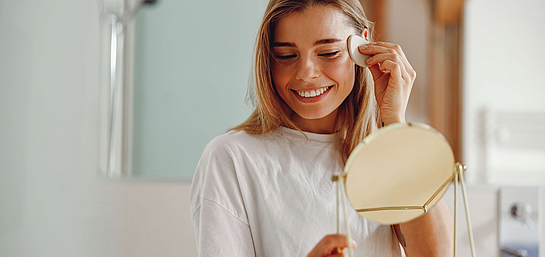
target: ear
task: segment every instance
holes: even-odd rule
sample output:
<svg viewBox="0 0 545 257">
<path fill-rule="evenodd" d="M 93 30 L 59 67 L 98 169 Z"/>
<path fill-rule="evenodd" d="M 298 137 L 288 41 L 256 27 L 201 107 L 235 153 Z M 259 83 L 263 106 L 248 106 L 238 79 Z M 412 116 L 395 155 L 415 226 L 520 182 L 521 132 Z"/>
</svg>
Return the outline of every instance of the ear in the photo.
<svg viewBox="0 0 545 257">
<path fill-rule="evenodd" d="M 367 28 L 363 28 L 365 29 L 362 31 L 362 36 L 365 40 L 369 41 L 369 32 Z"/>
</svg>

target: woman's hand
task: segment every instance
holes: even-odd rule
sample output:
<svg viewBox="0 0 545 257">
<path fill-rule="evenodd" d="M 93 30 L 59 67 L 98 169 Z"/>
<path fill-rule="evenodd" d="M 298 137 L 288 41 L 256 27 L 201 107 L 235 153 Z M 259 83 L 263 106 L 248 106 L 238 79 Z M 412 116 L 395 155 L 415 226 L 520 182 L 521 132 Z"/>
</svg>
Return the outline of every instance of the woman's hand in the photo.
<svg viewBox="0 0 545 257">
<path fill-rule="evenodd" d="M 314 248 L 307 256 L 308 257 L 336 256 L 343 257 L 343 251 L 347 246 L 347 241 L 345 236 L 340 234 L 331 234 L 333 235 L 328 235 L 323 238 Z M 356 248 L 357 244 L 353 239 L 352 242 L 352 248 Z M 339 251 L 340 248 L 340 253 Z"/>
<path fill-rule="evenodd" d="M 400 46 L 391 43 L 381 42 L 371 42 L 368 46 L 359 46 L 359 51 L 363 54 L 374 55 L 366 60 L 373 77 L 375 84 L 375 96 L 380 109 L 381 118 L 385 125 L 398 122 L 405 122 L 405 114 L 411 90 L 416 77 L 416 73 L 408 61 Z"/>
</svg>

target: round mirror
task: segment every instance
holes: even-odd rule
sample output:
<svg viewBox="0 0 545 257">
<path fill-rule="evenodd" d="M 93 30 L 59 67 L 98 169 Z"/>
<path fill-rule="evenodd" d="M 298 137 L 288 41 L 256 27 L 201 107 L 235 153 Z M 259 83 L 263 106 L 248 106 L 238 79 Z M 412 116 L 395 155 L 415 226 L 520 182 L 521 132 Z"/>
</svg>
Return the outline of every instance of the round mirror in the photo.
<svg viewBox="0 0 545 257">
<path fill-rule="evenodd" d="M 448 142 L 440 133 L 428 125 L 412 123 L 401 123 L 387 126 L 378 130 L 367 137 L 355 148 L 348 159 L 345 167 L 346 177 L 346 191 L 349 201 L 359 214 L 366 218 L 380 223 L 395 224 L 411 220 L 427 212 L 443 195 L 453 178 L 455 166 L 453 152 Z"/>
</svg>

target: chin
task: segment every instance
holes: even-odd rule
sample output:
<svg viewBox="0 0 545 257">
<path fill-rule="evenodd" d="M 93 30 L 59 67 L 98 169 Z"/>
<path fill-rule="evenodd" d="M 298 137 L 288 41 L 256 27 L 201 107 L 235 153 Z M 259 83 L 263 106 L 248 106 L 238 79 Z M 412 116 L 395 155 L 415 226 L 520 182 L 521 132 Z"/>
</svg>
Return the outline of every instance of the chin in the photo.
<svg viewBox="0 0 545 257">
<path fill-rule="evenodd" d="M 334 111 L 324 111 L 320 110 L 322 111 L 308 112 L 297 112 L 297 113 L 301 118 L 311 120 L 315 120 L 324 118 L 331 114 Z"/>
</svg>

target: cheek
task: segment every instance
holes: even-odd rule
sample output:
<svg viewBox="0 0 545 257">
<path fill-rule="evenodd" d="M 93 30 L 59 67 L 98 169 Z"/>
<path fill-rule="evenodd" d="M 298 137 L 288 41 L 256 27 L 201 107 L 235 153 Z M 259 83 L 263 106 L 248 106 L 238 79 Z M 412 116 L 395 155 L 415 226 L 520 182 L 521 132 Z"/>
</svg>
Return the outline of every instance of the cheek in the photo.
<svg viewBox="0 0 545 257">
<path fill-rule="evenodd" d="M 280 94 L 281 94 L 282 89 L 285 88 L 289 81 L 290 74 L 289 74 L 288 70 L 284 68 L 279 65 L 273 60 L 271 66 L 271 74 L 273 81 L 275 87 Z"/>
<path fill-rule="evenodd" d="M 327 66 L 326 71 L 330 78 L 334 80 L 342 86 L 347 86 L 351 90 L 354 84 L 355 78 L 355 66 L 349 57 L 344 56 L 336 61 Z"/>
</svg>

